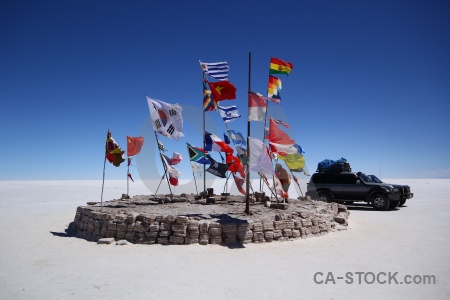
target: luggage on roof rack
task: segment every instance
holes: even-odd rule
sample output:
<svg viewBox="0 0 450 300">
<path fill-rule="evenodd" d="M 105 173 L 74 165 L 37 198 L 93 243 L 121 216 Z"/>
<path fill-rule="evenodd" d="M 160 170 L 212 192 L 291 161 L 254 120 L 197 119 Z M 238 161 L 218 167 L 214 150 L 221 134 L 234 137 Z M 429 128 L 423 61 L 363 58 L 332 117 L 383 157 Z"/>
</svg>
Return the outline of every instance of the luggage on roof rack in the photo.
<svg viewBox="0 0 450 300">
<path fill-rule="evenodd" d="M 338 160 L 334 160 L 326 159 L 318 163 L 317 172 L 339 173 L 342 172 L 351 172 L 350 164 L 349 164 L 345 158 L 342 158 Z"/>
</svg>

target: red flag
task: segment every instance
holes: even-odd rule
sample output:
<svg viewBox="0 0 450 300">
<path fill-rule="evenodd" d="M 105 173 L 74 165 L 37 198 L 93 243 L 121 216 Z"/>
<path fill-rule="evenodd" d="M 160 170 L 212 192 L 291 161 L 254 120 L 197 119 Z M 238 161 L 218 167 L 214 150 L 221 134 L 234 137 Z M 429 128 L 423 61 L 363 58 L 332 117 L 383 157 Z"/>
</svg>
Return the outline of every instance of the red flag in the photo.
<svg viewBox="0 0 450 300">
<path fill-rule="evenodd" d="M 130 173 L 127 174 L 128 176 L 132 181 L 133 183 L 134 181 Z"/>
<path fill-rule="evenodd" d="M 236 90 L 235 86 L 228 81 L 222 81 L 218 82 L 209 82 L 208 84 L 210 87 L 211 91 L 214 101 L 229 100 L 237 99 L 236 98 Z"/>
<path fill-rule="evenodd" d="M 144 138 L 142 137 L 134 137 L 126 136 L 127 138 L 127 155 L 129 156 L 133 156 L 139 153 L 141 150 L 142 144 L 143 146 Z"/>
<path fill-rule="evenodd" d="M 238 176 L 234 176 L 236 175 L 232 173 L 238 190 L 244 195 L 246 195 L 246 192 L 244 188 L 243 189 L 243 185 L 245 181 L 245 179 L 237 177 Z"/>
<path fill-rule="evenodd" d="M 273 118 L 270 118 L 269 140 L 269 141 L 273 143 L 285 145 L 288 144 L 295 144 L 295 141 L 290 138 L 286 133 L 279 129 L 278 125 L 277 124 Z"/>
<path fill-rule="evenodd" d="M 226 163 L 229 164 L 228 170 L 234 173 L 239 172 L 241 176 L 241 177 L 245 178 L 245 169 L 240 160 L 235 156 L 229 153 L 226 153 Z"/>
</svg>

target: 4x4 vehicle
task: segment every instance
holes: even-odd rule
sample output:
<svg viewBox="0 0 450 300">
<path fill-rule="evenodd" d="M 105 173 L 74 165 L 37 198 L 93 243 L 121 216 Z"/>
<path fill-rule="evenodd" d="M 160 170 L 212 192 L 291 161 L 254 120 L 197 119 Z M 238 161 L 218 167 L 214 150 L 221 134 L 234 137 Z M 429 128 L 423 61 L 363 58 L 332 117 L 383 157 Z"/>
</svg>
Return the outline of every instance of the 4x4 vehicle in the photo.
<svg viewBox="0 0 450 300">
<path fill-rule="evenodd" d="M 346 202 L 363 201 L 371 204 L 374 209 L 381 210 L 393 209 L 399 205 L 402 198 L 402 192 L 400 187 L 390 184 L 373 182 L 370 177 L 360 172 L 356 173 L 352 172 L 343 172 L 337 173 L 323 172 L 313 173 L 307 187 L 306 195 L 318 200 L 328 202 Z"/>
<path fill-rule="evenodd" d="M 391 184 L 392 186 L 397 187 L 400 189 L 401 193 L 401 199 L 399 205 L 399 206 L 403 206 L 406 202 L 406 200 L 411 198 L 413 197 L 413 193 L 411 193 L 410 188 L 410 186 L 406 185 L 401 185 Z M 367 175 L 373 182 L 378 183 L 384 183 L 384 182 L 380 180 L 377 176 L 373 175 Z"/>
</svg>

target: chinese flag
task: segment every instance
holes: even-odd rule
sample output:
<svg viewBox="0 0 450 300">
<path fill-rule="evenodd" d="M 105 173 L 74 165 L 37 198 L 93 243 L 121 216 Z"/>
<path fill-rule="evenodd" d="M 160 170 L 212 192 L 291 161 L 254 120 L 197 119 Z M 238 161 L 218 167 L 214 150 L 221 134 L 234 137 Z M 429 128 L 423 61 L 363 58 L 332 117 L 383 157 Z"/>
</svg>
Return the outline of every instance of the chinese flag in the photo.
<svg viewBox="0 0 450 300">
<path fill-rule="evenodd" d="M 208 84 L 212 93 L 213 98 L 215 101 L 228 100 L 236 99 L 236 90 L 235 86 L 228 81 L 221 81 L 219 82 L 215 82 L 213 83 L 209 82 Z"/>
<path fill-rule="evenodd" d="M 144 138 L 142 137 L 133 137 L 127 136 L 127 155 L 129 156 L 133 156 L 139 153 L 141 150 L 142 144 L 143 146 Z"/>
</svg>

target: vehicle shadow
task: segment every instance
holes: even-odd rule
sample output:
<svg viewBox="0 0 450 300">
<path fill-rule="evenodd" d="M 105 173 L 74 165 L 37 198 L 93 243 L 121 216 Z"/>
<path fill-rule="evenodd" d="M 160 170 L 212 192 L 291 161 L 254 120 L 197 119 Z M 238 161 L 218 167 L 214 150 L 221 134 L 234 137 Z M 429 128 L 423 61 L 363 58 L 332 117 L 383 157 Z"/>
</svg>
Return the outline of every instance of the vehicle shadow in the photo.
<svg viewBox="0 0 450 300">
<path fill-rule="evenodd" d="M 354 203 L 352 204 L 343 204 L 346 205 L 346 206 L 349 211 L 367 211 L 382 212 L 386 212 L 399 211 L 400 209 L 398 207 L 393 209 L 389 209 L 384 211 L 377 210 L 372 207 L 372 206 L 368 204 L 358 203 Z"/>
</svg>

